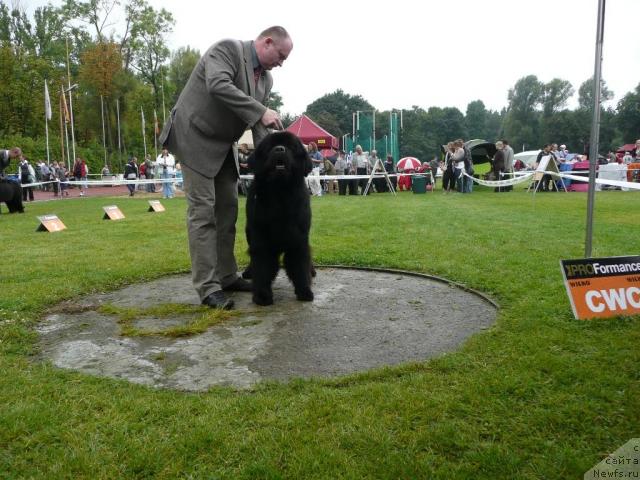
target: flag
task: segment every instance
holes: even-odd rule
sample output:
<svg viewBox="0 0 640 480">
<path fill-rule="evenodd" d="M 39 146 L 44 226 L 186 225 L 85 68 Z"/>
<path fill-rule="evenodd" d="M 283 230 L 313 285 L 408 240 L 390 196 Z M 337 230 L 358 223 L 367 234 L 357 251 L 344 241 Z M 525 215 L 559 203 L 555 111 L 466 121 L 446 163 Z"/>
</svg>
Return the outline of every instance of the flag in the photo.
<svg viewBox="0 0 640 480">
<path fill-rule="evenodd" d="M 70 122 L 70 117 L 69 112 L 67 107 L 66 96 L 64 91 L 64 87 L 61 86 L 61 95 L 60 99 L 61 105 L 61 109 L 63 113 L 64 120 L 65 124 Z"/>
<path fill-rule="evenodd" d="M 47 120 L 51 120 L 52 116 L 52 113 L 50 100 L 47 82 L 45 79 L 44 86 L 44 93 L 45 111 L 45 115 Z"/>
<path fill-rule="evenodd" d="M 157 137 L 160 133 L 160 132 L 157 115 L 155 108 L 154 110 L 154 126 L 155 134 Z"/>
</svg>

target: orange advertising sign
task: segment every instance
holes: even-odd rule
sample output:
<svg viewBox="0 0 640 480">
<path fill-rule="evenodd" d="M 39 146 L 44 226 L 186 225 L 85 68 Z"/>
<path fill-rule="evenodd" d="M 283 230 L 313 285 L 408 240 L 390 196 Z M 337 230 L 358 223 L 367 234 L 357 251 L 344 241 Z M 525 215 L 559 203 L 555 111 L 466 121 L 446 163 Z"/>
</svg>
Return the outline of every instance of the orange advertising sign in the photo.
<svg viewBox="0 0 640 480">
<path fill-rule="evenodd" d="M 163 206 L 159 200 L 150 200 L 149 203 L 150 206 L 148 210 L 150 212 L 163 212 L 165 211 L 165 207 Z"/>
<path fill-rule="evenodd" d="M 103 207 L 103 209 L 105 213 L 103 217 L 103 219 L 117 220 L 125 218 L 125 217 L 122 211 L 115 205 L 110 205 L 112 206 L 107 206 Z"/>
<path fill-rule="evenodd" d="M 40 223 L 36 231 L 44 231 L 53 232 L 60 231 L 66 229 L 66 227 L 60 219 L 55 215 L 47 215 L 43 216 L 39 216 L 37 217 Z"/>
<path fill-rule="evenodd" d="M 626 256 L 620 257 L 593 258 L 574 260 L 560 260 L 566 289 L 570 300 L 575 319 L 603 318 L 621 315 L 633 315 L 640 314 L 640 256 Z"/>
</svg>

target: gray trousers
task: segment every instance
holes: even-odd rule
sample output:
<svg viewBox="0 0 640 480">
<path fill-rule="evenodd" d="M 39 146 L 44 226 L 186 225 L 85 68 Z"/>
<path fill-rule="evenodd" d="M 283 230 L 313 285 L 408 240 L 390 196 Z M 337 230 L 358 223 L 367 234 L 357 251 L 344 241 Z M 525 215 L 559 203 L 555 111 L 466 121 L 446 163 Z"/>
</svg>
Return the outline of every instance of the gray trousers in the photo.
<svg viewBox="0 0 640 480">
<path fill-rule="evenodd" d="M 208 178 L 184 165 L 183 170 L 184 190 L 188 205 L 187 220 L 189 246 L 192 268 L 192 281 L 201 300 L 234 282 L 237 277 L 237 265 L 234 253 L 238 209 L 237 174 L 233 154 L 229 152 L 222 167 L 214 179 Z"/>
</svg>

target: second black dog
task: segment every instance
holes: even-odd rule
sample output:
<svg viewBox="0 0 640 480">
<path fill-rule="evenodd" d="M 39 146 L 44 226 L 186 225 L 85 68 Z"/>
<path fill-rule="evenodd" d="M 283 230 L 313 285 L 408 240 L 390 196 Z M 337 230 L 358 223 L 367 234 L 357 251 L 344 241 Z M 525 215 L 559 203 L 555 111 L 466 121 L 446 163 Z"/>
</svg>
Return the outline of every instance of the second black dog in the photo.
<svg viewBox="0 0 640 480">
<path fill-rule="evenodd" d="M 249 246 L 250 264 L 248 269 L 252 277 L 253 293 L 253 302 L 259 305 L 269 305 L 273 303 L 272 283 L 280 267 L 280 257 L 283 256 L 284 268 L 295 289 L 296 298 L 301 301 L 313 301 L 313 293 L 311 289 L 312 273 L 312 264 L 309 240 L 311 221 L 310 197 L 305 178 L 312 168 L 311 161 L 303 145 L 296 136 L 288 132 L 277 132 L 269 135 L 262 140 L 249 160 L 249 165 L 254 173 L 254 180 L 249 189 L 247 199 L 247 216 L 246 233 Z"/>
</svg>

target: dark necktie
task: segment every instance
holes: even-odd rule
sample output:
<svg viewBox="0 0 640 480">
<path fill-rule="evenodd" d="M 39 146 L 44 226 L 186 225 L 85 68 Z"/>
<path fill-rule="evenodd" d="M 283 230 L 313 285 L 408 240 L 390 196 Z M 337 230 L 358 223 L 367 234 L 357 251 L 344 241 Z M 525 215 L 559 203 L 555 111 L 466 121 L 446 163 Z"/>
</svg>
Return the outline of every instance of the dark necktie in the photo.
<svg viewBox="0 0 640 480">
<path fill-rule="evenodd" d="M 254 68 L 254 83 L 256 86 L 258 82 L 263 70 L 261 66 L 257 66 L 259 67 Z"/>
</svg>

